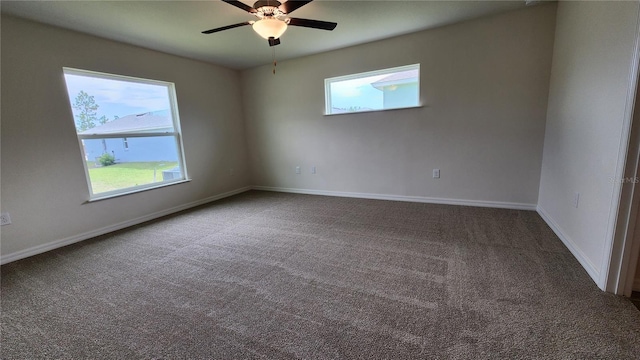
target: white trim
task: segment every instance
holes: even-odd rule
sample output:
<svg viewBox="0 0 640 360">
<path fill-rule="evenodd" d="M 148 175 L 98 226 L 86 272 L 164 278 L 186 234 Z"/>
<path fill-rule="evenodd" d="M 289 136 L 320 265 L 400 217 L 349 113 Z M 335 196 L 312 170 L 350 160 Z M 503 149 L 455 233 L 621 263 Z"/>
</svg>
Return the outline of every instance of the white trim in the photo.
<svg viewBox="0 0 640 360">
<path fill-rule="evenodd" d="M 112 132 L 108 133 L 88 134 L 76 134 L 81 139 L 85 139 L 89 140 L 94 139 L 112 139 L 125 138 L 148 137 L 175 137 L 179 135 L 179 133 L 175 131 L 167 131 L 163 132 Z"/>
<path fill-rule="evenodd" d="M 537 212 L 560 239 L 587 272 L 594 282 L 604 291 L 603 287 L 599 283 L 600 273 L 591 261 L 585 255 L 571 238 L 563 232 L 561 228 L 541 206 L 537 206 Z"/>
<path fill-rule="evenodd" d="M 149 184 L 141 185 L 128 188 L 126 187 L 127 191 L 117 190 L 106 192 L 100 193 L 85 202 L 88 203 L 110 199 L 141 192 L 160 188 L 168 186 L 176 185 L 186 183 L 191 181 L 191 179 L 177 179 L 175 180 L 163 181 Z"/>
<path fill-rule="evenodd" d="M 362 114 L 373 113 L 391 111 L 397 110 L 414 109 L 423 108 L 426 106 L 422 105 L 417 105 L 415 106 L 410 106 L 393 108 L 389 108 L 374 110 L 353 111 L 349 112 L 339 113 L 326 113 L 322 115 L 327 117 L 331 116 L 338 116 L 345 115 Z"/>
<path fill-rule="evenodd" d="M 607 228 L 607 237 L 603 245 L 603 257 L 601 265 L 602 270 L 598 283 L 602 290 L 622 295 L 625 285 L 619 280 L 624 280 L 625 274 L 621 274 L 625 269 L 623 259 L 625 252 L 630 252 L 629 248 L 625 249 L 625 243 L 628 237 L 630 208 L 633 201 L 629 201 L 629 207 L 621 210 L 620 207 L 623 202 L 623 182 L 616 182 L 611 199 Z M 628 81 L 623 121 L 623 127 L 620 134 L 620 140 L 617 158 L 615 174 L 620 178 L 624 177 L 627 164 L 628 151 L 630 147 L 630 140 L 633 122 L 633 117 L 638 79 L 638 66 L 640 58 L 640 8 L 636 9 L 636 17 L 635 36 Z M 619 225 L 625 228 L 618 229 Z M 632 191 L 630 196 L 634 196 Z"/>
<path fill-rule="evenodd" d="M 500 208 L 518 210 L 536 210 L 536 204 L 504 202 L 475 200 L 439 198 L 416 196 L 393 195 L 369 193 L 347 192 L 306 189 L 259 186 L 251 187 L 256 190 L 316 195 L 329 196 L 359 198 L 396 201 L 413 202 L 454 205 L 479 207 Z"/>
<path fill-rule="evenodd" d="M 0 256 L 0 264 L 4 264 L 46 252 L 65 246 L 112 232 L 142 223 L 194 207 L 251 190 L 251 187 L 247 186 L 203 199 L 177 206 L 140 217 L 111 225 L 105 227 L 51 242 L 8 254 Z"/>
</svg>

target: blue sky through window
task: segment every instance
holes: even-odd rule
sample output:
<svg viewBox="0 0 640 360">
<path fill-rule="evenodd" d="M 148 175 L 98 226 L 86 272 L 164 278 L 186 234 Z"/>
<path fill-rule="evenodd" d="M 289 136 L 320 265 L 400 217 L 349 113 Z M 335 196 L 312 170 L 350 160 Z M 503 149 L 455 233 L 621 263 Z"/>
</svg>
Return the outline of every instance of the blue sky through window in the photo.
<svg viewBox="0 0 640 360">
<path fill-rule="evenodd" d="M 333 108 L 342 109 L 360 109 L 379 110 L 383 108 L 383 92 L 373 87 L 371 84 L 388 75 L 388 74 L 379 75 L 341 81 L 331 82 L 331 104 Z"/>
<path fill-rule="evenodd" d="M 122 80 L 109 79 L 71 74 L 64 74 L 71 105 L 73 105 L 74 100 L 82 90 L 94 98 L 99 107 L 97 111 L 98 117 L 105 116 L 111 121 L 116 117 L 123 117 L 128 115 L 171 109 L 167 86 L 131 82 Z M 72 109 L 74 117 L 77 117 L 76 111 Z"/>
</svg>

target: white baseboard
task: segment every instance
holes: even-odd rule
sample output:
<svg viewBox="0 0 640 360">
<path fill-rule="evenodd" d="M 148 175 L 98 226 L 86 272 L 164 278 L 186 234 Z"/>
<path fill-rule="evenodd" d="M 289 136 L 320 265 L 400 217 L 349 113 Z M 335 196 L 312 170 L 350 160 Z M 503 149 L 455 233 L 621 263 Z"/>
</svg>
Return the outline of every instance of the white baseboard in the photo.
<svg viewBox="0 0 640 360">
<path fill-rule="evenodd" d="M 244 187 L 196 201 L 188 203 L 150 214 L 140 217 L 87 232 L 33 247 L 5 255 L 0 256 L 0 264 L 4 264 L 39 254 L 78 242 L 119 230 L 181 211 L 221 199 L 227 197 L 251 190 L 251 187 Z"/>
<path fill-rule="evenodd" d="M 536 204 L 502 202 L 456 199 L 415 196 L 391 195 L 367 193 L 328 191 L 320 190 L 275 187 L 259 186 L 251 187 L 256 190 L 280 192 L 328 196 L 345 197 L 396 201 L 415 202 L 441 204 L 467 206 L 496 208 L 500 208 L 518 210 L 536 210 Z"/>
<path fill-rule="evenodd" d="M 564 233 L 561 228 L 544 209 L 539 206 L 537 208 L 537 212 L 560 239 L 587 272 L 594 282 L 604 291 L 600 283 L 600 272 L 586 256 L 569 236 Z"/>
</svg>

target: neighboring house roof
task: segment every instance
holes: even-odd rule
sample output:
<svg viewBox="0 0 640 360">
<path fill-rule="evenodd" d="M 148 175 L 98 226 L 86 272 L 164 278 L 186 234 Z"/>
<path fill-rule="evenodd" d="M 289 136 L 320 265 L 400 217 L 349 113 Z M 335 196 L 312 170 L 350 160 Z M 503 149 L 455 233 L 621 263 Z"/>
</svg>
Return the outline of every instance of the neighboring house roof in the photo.
<svg viewBox="0 0 640 360">
<path fill-rule="evenodd" d="M 154 132 L 173 131 L 173 123 L 171 118 L 166 111 L 159 111 L 157 112 L 151 112 L 140 114 L 129 115 L 110 121 L 106 123 L 84 131 L 79 134 L 89 135 L 110 134 L 124 132 Z"/>
<path fill-rule="evenodd" d="M 417 83 L 418 81 L 419 73 L 418 69 L 414 69 L 395 73 L 385 77 L 375 82 L 370 84 L 377 89 L 382 90 L 382 88 L 389 86 L 396 85 L 411 83 Z"/>
</svg>

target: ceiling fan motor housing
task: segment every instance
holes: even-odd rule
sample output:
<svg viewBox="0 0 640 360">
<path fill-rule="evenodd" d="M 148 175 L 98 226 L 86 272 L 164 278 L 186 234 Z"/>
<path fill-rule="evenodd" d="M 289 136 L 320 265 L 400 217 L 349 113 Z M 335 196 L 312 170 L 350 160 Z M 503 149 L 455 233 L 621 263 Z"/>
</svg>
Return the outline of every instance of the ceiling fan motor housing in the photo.
<svg viewBox="0 0 640 360">
<path fill-rule="evenodd" d="M 281 6 L 281 2 L 274 0 L 259 0 L 254 3 L 253 8 L 257 10 L 261 10 L 259 9 L 263 7 L 277 8 Z"/>
</svg>

